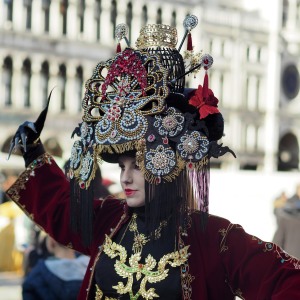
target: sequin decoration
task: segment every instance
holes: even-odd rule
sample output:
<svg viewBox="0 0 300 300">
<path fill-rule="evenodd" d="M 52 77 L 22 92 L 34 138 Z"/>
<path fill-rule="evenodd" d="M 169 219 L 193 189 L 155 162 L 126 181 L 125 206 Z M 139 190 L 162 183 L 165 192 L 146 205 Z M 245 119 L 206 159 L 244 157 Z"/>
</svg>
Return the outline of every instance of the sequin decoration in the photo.
<svg viewBox="0 0 300 300">
<path fill-rule="evenodd" d="M 121 144 L 134 142 L 141 138 L 146 134 L 148 127 L 148 122 L 145 116 L 155 115 L 161 113 L 165 108 L 165 99 L 169 92 L 167 85 L 167 73 L 165 68 L 161 64 L 159 57 L 142 51 L 134 51 L 133 49 L 127 48 L 113 59 L 103 63 L 98 64 L 91 79 L 86 82 L 86 92 L 83 101 L 84 114 L 83 121 L 88 123 L 93 122 L 94 130 L 94 141 L 96 145 L 107 145 L 108 148 L 113 144 Z"/>
<path fill-rule="evenodd" d="M 82 122 L 80 128 L 80 135 L 82 143 L 85 146 L 89 146 L 92 141 L 93 132 L 93 128 L 92 125 L 85 122 Z"/>
<path fill-rule="evenodd" d="M 86 154 L 83 158 L 82 161 L 82 165 L 79 173 L 80 175 L 81 180 L 85 182 L 86 181 L 89 179 L 90 175 L 92 172 L 94 164 L 94 159 L 92 153 L 89 151 L 88 150 Z"/>
<path fill-rule="evenodd" d="M 180 142 L 177 146 L 177 149 L 181 157 L 185 159 L 185 160 L 189 159 L 190 161 L 197 160 L 197 161 L 201 159 L 208 153 L 209 147 L 209 142 L 206 136 L 202 135 L 197 131 L 194 131 L 190 133 L 186 133 L 180 138 Z"/>
<path fill-rule="evenodd" d="M 146 158 L 145 156 L 146 161 L 145 165 L 146 169 L 156 176 L 163 176 L 169 174 L 176 165 L 176 157 L 175 153 L 171 147 L 164 147 L 163 145 L 159 145 L 154 149 L 149 149 L 146 154 Z"/>
<path fill-rule="evenodd" d="M 79 168 L 81 161 L 81 157 L 83 150 L 83 146 L 82 142 L 79 141 L 75 141 L 71 150 L 70 165 L 70 169 L 71 169 L 75 170 Z"/>
<path fill-rule="evenodd" d="M 163 115 L 155 116 L 155 121 L 153 125 L 158 131 L 158 132 L 161 136 L 165 136 L 174 137 L 181 133 L 184 127 L 184 122 L 185 120 L 183 114 L 179 112 L 179 111 L 172 107 L 171 107 L 166 111 L 166 115 Z"/>
</svg>

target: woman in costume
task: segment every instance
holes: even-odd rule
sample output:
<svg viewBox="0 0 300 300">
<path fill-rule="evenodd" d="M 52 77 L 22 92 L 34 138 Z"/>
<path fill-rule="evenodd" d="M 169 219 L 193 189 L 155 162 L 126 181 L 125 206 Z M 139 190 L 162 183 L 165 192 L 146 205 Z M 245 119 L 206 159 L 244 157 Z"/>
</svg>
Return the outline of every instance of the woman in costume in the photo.
<svg viewBox="0 0 300 300">
<path fill-rule="evenodd" d="M 185 70 L 183 59 L 176 47 L 177 40 L 176 29 L 165 25 L 148 25 L 141 30 L 135 49 L 128 47 L 113 58 L 97 65 L 92 76 L 86 83 L 86 90 L 82 105 L 84 112 L 83 120 L 71 135 L 80 137 L 73 145 L 70 164 L 70 184 L 50 155 L 45 152 L 39 137 L 45 121 L 48 105 L 34 123 L 26 122 L 20 126 L 12 143 L 11 149 L 22 144 L 26 168 L 17 181 L 7 192 L 8 196 L 20 206 L 33 221 L 37 223 L 57 241 L 91 257 L 78 299 L 189 299 L 232 300 L 237 296 L 243 299 L 300 299 L 300 262 L 283 251 L 274 244 L 265 242 L 246 233 L 241 226 L 219 217 L 208 214 L 209 161 L 211 157 L 217 158 L 227 152 L 234 154 L 229 148 L 217 143 L 223 134 L 223 118 L 217 107 L 218 101 L 208 86 L 207 73 L 203 85 L 194 90 L 185 89 L 184 77 L 186 73 L 203 67 L 206 71 L 212 64 L 212 57 L 203 54 L 199 64 L 192 64 L 189 70 Z M 119 163 L 121 184 L 126 196 L 125 200 L 108 198 L 95 201 L 92 186 L 98 160 Z M 190 31 L 195 25 L 197 19 L 193 16 L 188 16 L 184 22 L 189 46 L 191 42 Z M 123 26 L 118 37 L 126 39 Z M 188 47 L 190 54 L 193 59 L 192 47 Z"/>
</svg>

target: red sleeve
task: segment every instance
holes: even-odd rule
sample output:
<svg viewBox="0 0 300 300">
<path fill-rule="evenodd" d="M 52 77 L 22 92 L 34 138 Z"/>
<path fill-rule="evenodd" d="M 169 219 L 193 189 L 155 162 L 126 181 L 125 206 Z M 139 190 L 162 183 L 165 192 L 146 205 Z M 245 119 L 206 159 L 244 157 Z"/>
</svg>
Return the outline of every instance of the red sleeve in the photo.
<svg viewBox="0 0 300 300">
<path fill-rule="evenodd" d="M 89 250 L 83 246 L 78 235 L 74 234 L 69 227 L 70 205 L 70 188 L 69 183 L 66 179 L 64 174 L 49 154 L 45 153 L 31 163 L 7 192 L 8 197 L 16 203 L 25 213 L 29 218 L 39 225 L 42 229 L 59 242 L 85 254 L 90 255 Z M 98 205 L 101 205 L 100 200 Z"/>
<path fill-rule="evenodd" d="M 275 300 L 300 299 L 300 261 L 284 252 L 280 247 L 272 243 L 268 243 L 246 233 L 241 226 L 237 225 L 229 224 L 228 227 L 221 232 L 222 236 L 220 251 L 224 265 L 232 290 L 243 299 L 270 299 Z"/>
</svg>

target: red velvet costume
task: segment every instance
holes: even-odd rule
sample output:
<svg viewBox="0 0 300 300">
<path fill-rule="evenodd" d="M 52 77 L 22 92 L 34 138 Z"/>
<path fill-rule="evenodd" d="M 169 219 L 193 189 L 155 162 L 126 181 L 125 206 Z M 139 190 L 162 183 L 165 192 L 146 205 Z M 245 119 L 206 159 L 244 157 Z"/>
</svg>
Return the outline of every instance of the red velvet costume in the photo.
<svg viewBox="0 0 300 300">
<path fill-rule="evenodd" d="M 300 299 L 300 262 L 282 251 L 279 247 L 271 243 L 264 242 L 253 236 L 247 234 L 241 226 L 232 224 L 227 220 L 214 216 L 210 216 L 206 230 L 202 232 L 197 213 L 192 213 L 191 218 L 191 224 L 187 236 L 179 237 L 179 246 L 190 245 L 189 252 L 190 256 L 185 270 L 181 269 L 182 275 L 182 283 L 183 299 L 220 300 L 233 299 L 237 295 L 243 299 L 264 299 L 283 300 Z M 29 217 L 59 242 L 92 257 L 80 292 L 79 299 L 95 299 L 94 266 L 101 252 L 105 234 L 113 237 L 123 224 L 129 221 L 126 203 L 115 199 L 100 200 L 95 201 L 94 210 L 94 236 L 92 246 L 86 249 L 82 244 L 80 238 L 72 233 L 69 228 L 69 204 L 70 200 L 69 185 L 63 173 L 49 155 L 45 154 L 30 165 L 20 176 L 16 183 L 7 192 L 8 196 L 22 208 Z"/>
</svg>

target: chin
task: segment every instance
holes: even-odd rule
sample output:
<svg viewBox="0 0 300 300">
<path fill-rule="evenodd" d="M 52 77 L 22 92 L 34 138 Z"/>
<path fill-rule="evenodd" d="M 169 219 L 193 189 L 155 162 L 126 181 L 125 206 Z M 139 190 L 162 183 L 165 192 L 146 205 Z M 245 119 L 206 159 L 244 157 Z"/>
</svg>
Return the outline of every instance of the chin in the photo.
<svg viewBox="0 0 300 300">
<path fill-rule="evenodd" d="M 138 199 L 128 198 L 127 200 L 126 198 L 127 205 L 130 207 L 141 207 L 145 205 L 145 201 L 144 200 Z"/>
</svg>

